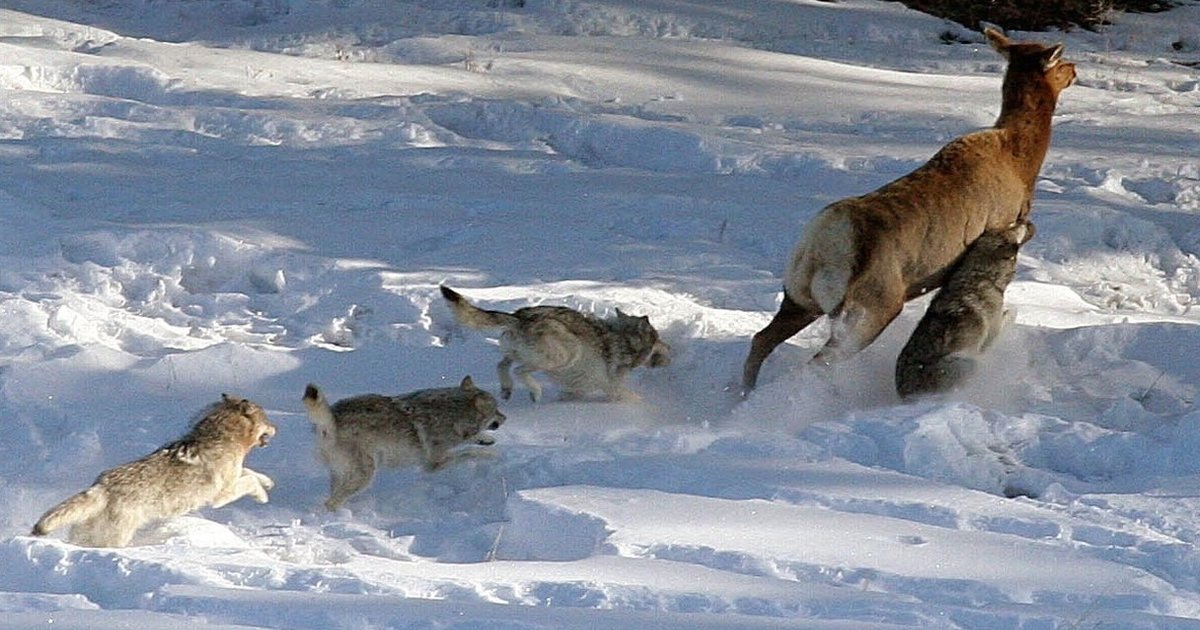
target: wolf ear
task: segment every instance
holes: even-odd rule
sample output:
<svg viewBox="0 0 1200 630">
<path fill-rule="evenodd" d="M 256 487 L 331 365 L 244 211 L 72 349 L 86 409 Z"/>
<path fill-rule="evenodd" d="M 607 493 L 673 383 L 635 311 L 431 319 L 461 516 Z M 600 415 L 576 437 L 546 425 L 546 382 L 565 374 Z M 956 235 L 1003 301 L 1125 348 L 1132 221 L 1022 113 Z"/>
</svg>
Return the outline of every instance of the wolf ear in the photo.
<svg viewBox="0 0 1200 630">
<path fill-rule="evenodd" d="M 1001 30 L 994 26 L 986 25 L 983 30 L 984 34 L 992 48 L 1007 59 L 1009 56 L 1009 48 L 1012 44 L 1011 40 L 1005 36 Z"/>
<path fill-rule="evenodd" d="M 1056 66 L 1061 59 L 1065 48 L 1061 42 L 1048 48 L 1040 54 L 1043 70 L 1048 70 Z"/>
<path fill-rule="evenodd" d="M 1019 245 L 1023 245 L 1027 242 L 1032 239 L 1036 232 L 1035 225 L 1031 222 L 1026 222 L 1024 225 L 1026 229 L 1022 238 L 1019 243 Z"/>
<path fill-rule="evenodd" d="M 477 389 L 473 382 L 472 378 L 469 375 L 465 376 L 460 385 L 460 388 L 466 391 L 473 391 Z"/>
</svg>

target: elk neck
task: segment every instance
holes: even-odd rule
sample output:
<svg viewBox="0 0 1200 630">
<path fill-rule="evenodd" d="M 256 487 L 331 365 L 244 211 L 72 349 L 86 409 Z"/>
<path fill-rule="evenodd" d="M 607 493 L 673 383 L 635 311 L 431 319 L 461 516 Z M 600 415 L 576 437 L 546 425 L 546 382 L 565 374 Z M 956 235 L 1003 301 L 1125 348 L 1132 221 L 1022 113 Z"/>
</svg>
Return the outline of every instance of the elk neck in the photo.
<svg viewBox="0 0 1200 630">
<path fill-rule="evenodd" d="M 1017 164 L 1019 172 L 1031 189 L 1037 177 L 1050 144 L 1051 134 L 1051 122 L 1058 94 L 1041 73 L 1032 76 L 1024 73 L 1014 74 L 1010 73 L 1004 78 L 1002 108 L 994 127 L 1004 132 L 1005 146 Z"/>
</svg>

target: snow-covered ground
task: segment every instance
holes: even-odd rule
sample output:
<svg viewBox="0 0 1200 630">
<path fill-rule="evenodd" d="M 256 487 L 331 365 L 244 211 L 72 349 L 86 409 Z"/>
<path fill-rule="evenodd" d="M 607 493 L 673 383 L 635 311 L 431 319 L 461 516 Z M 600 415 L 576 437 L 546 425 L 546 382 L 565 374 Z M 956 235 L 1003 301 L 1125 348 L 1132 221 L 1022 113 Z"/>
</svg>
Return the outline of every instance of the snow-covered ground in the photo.
<svg viewBox="0 0 1200 630">
<path fill-rule="evenodd" d="M 751 335 L 775 313 L 784 261 L 803 225 L 828 201 L 868 191 L 917 166 L 947 140 L 995 120 L 1003 62 L 975 33 L 887 2 L 606 0 L 132 0 L 0 0 L 0 560 L 0 628 L 552 629 L 879 628 L 1200 628 L 1200 360 L 1200 155 L 1200 4 L 1155 15 L 1125 15 L 1106 31 L 1032 35 L 1065 41 L 1081 79 L 1063 94 L 1033 216 L 1038 228 L 1007 295 L 1018 322 L 1001 337 L 972 386 L 952 400 L 901 405 L 892 390 L 892 364 L 925 305 L 916 301 L 868 351 L 828 371 L 804 366 L 825 334 L 819 324 L 771 355 L 757 391 L 744 402 L 732 394 Z M 676 352 L 672 366 L 633 376 L 641 404 L 533 402 L 519 388 L 492 453 L 441 471 L 383 470 L 369 490 L 332 515 L 321 508 L 328 486 L 300 400 L 305 383 L 320 383 L 331 398 L 456 384 L 465 374 L 496 391 L 494 339 L 456 326 L 436 290 L 443 281 L 493 309 L 558 303 L 605 315 L 616 309 L 650 317 Z M 260 401 L 281 430 L 248 464 L 277 480 L 268 505 L 247 501 L 158 524 L 125 549 L 89 549 L 25 534 L 43 511 L 110 469 L 179 436 L 195 412 L 225 391 Z"/>
</svg>

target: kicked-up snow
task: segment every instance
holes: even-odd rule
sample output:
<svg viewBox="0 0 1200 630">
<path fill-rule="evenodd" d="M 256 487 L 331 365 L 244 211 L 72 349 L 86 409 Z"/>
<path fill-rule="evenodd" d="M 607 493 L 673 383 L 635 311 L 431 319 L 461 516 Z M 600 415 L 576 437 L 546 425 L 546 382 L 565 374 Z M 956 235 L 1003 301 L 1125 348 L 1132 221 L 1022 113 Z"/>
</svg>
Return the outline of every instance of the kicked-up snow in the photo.
<svg viewBox="0 0 1200 630">
<path fill-rule="evenodd" d="M 613 0 L 275 0 L 0 1 L 0 575 L 0 628 L 542 629 L 1200 628 L 1200 412 L 1197 408 L 1200 277 L 1200 6 L 1190 3 L 1158 15 L 1121 15 L 1104 31 L 1011 35 L 1064 42 L 1080 80 L 1062 94 L 1031 217 L 1037 226 L 1006 295 L 1015 317 L 963 392 L 902 405 L 893 390 L 894 361 L 929 299 L 916 299 L 866 352 L 828 369 L 805 365 L 827 334 L 822 320 L 772 354 L 751 397 L 734 394 L 751 336 L 776 312 L 784 263 L 804 225 L 827 202 L 867 192 L 915 168 L 953 137 L 993 123 L 1004 64 L 978 34 L 890 3 L 867 0 L 709 3 Z M 494 310 L 553 303 L 608 317 L 616 311 L 648 316 L 674 351 L 670 367 L 636 370 L 628 381 L 640 403 L 556 402 L 553 384 L 537 405 L 518 387 L 493 445 L 442 471 L 380 470 L 370 488 L 333 514 L 322 508 L 329 486 L 300 397 L 309 382 L 336 398 L 455 385 L 466 375 L 496 393 L 496 336 L 458 327 L 437 290 L 443 282 Z M 181 436 L 195 413 L 225 392 L 260 402 L 280 432 L 246 463 L 277 481 L 267 505 L 244 501 L 152 525 L 125 549 L 94 549 L 27 535 L 40 514 L 108 470 Z"/>
</svg>

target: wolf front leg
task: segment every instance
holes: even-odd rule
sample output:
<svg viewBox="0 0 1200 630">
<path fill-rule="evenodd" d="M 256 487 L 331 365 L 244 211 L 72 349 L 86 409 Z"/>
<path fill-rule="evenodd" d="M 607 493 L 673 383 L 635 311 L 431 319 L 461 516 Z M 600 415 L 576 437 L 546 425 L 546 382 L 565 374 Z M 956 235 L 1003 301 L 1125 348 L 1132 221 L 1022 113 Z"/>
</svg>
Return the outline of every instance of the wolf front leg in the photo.
<svg viewBox="0 0 1200 630">
<path fill-rule="evenodd" d="M 265 490 L 271 490 L 275 485 L 274 481 L 266 475 L 258 472 L 246 467 L 243 467 L 242 476 L 254 476 Z"/>
<path fill-rule="evenodd" d="M 542 399 L 542 389 L 539 383 L 534 379 L 532 374 L 535 370 L 526 365 L 522 364 L 515 369 L 518 376 L 529 391 L 531 400 L 536 403 Z"/>
<path fill-rule="evenodd" d="M 269 499 L 267 492 L 257 475 L 247 475 L 243 474 L 219 493 L 214 499 L 211 505 L 215 508 L 219 508 L 247 495 L 253 496 L 259 503 L 267 503 Z"/>
</svg>

